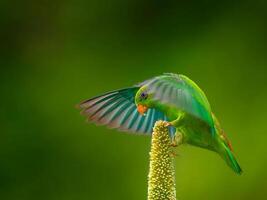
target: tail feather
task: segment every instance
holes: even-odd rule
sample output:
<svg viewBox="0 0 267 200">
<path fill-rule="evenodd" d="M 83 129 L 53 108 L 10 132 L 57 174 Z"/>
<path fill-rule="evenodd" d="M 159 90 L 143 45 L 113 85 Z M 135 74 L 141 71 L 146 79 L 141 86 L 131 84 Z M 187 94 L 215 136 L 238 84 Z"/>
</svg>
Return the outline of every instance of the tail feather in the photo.
<svg viewBox="0 0 267 200">
<path fill-rule="evenodd" d="M 221 155 L 226 162 L 230 168 L 238 174 L 242 174 L 242 170 L 236 159 L 233 154 L 231 150 L 223 143 L 222 142 L 223 147 L 223 151 L 222 151 Z"/>
</svg>

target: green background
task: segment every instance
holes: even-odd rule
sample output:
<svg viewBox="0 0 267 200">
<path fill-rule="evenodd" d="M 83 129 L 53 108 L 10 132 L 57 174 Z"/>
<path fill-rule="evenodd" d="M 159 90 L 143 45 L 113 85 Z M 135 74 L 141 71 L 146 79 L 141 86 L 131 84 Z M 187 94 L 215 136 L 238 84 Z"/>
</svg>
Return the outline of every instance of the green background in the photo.
<svg viewBox="0 0 267 200">
<path fill-rule="evenodd" d="M 182 146 L 178 150 L 176 161 L 177 197 L 184 200 L 207 199 L 265 199 L 267 195 L 267 149 L 266 145 L 267 135 L 266 77 L 267 69 L 267 3 L 263 0 L 253 1 L 145 0 L 99 0 L 9 1 L 1 0 L 0 5 L 0 93 L 0 127 L 0 200 L 105 200 L 120 199 L 135 200 L 146 199 L 147 191 L 148 157 L 150 137 L 131 135 L 85 123 L 85 119 L 74 106 L 80 101 L 108 91 L 133 85 L 146 79 L 167 72 L 185 74 L 196 82 L 205 92 L 215 112 L 233 145 L 235 152 L 244 172 L 241 176 L 234 174 L 219 156 L 214 153 L 191 146 Z"/>
</svg>

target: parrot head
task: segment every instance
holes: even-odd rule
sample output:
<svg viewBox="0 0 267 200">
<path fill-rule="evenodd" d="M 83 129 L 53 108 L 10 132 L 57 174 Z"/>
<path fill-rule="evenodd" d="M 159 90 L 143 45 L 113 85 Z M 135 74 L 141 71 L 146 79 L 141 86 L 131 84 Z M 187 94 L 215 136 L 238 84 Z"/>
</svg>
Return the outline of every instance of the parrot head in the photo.
<svg viewBox="0 0 267 200">
<path fill-rule="evenodd" d="M 145 114 L 148 110 L 153 105 L 152 94 L 148 93 L 148 91 L 146 87 L 141 87 L 137 92 L 135 98 L 135 103 L 137 107 L 138 112 L 142 115 L 146 115 Z"/>
</svg>

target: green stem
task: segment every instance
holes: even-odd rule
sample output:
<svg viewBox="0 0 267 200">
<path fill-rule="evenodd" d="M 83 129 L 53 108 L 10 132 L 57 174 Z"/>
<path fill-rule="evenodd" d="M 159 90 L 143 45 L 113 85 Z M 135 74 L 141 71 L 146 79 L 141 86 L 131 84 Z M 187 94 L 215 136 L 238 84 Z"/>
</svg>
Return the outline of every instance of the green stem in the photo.
<svg viewBox="0 0 267 200">
<path fill-rule="evenodd" d="M 148 180 L 148 200 L 176 200 L 175 176 L 174 164 L 173 160 L 174 156 L 171 147 L 171 141 L 168 130 L 166 126 L 166 122 L 162 121 L 157 121 L 154 126 L 152 137 L 151 149 L 150 154 L 150 164 Z"/>
</svg>

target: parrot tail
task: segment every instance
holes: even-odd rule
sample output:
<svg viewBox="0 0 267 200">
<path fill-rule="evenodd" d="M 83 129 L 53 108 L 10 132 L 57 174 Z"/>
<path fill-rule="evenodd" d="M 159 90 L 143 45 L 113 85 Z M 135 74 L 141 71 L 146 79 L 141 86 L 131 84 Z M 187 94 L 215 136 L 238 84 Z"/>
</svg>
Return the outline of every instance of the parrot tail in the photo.
<svg viewBox="0 0 267 200">
<path fill-rule="evenodd" d="M 235 172 L 240 175 L 241 173 L 242 175 L 242 170 L 238 163 L 229 147 L 227 146 L 223 143 L 222 142 L 223 147 L 220 154 L 222 157 L 226 162 L 230 168 L 234 170 L 234 172 Z"/>
</svg>

